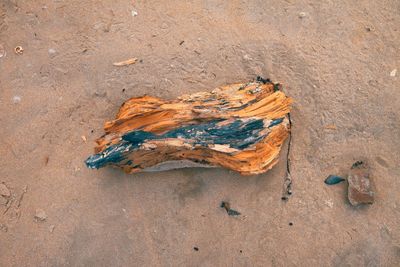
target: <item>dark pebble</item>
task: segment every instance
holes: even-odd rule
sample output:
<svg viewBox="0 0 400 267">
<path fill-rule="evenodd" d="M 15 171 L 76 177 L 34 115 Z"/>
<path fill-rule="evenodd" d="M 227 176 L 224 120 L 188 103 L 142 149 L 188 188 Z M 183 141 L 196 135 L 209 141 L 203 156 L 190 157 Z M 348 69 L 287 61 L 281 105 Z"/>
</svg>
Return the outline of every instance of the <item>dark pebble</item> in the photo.
<svg viewBox="0 0 400 267">
<path fill-rule="evenodd" d="M 340 183 L 340 182 L 345 181 L 345 179 L 339 176 L 334 175 L 330 175 L 324 180 L 325 184 L 330 185 L 332 185 Z"/>
</svg>

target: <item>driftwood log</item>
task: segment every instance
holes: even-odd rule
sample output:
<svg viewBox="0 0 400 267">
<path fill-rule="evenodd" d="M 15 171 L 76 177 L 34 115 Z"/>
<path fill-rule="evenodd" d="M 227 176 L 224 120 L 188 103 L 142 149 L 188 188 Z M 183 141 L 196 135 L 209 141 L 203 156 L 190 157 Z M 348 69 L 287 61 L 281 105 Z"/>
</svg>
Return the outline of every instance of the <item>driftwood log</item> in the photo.
<svg viewBox="0 0 400 267">
<path fill-rule="evenodd" d="M 99 168 L 110 165 L 122 168 L 128 173 L 195 166 L 212 167 L 220 166 L 234 170 L 244 175 L 260 174 L 270 169 L 277 163 L 280 150 L 290 131 L 288 116 L 292 99 L 286 96 L 280 89 L 280 85 L 272 83 L 268 80 L 259 79 L 253 82 L 233 84 L 219 87 L 211 92 L 202 92 L 189 95 L 184 95 L 174 100 L 164 100 L 150 96 L 135 97 L 128 100 L 122 105 L 115 119 L 104 124 L 105 135 L 96 140 L 95 154 L 86 159 L 86 163 L 89 168 Z"/>
</svg>

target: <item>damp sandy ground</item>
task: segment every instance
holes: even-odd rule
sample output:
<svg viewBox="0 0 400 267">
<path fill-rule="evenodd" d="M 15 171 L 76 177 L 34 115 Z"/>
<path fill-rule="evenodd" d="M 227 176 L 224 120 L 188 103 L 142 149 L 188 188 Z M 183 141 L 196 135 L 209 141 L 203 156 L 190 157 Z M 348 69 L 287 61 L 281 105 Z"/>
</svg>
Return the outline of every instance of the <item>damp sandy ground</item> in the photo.
<svg viewBox="0 0 400 267">
<path fill-rule="evenodd" d="M 0 58 L 0 177 L 10 191 L 9 205 L 0 205 L 0 266 L 399 266 L 400 262 L 400 15 L 400 1 L 370 1 L 293 1 L 236 0 L 170 1 L 85 1 L 37 0 L 33 1 L 1 0 L 0 5 L 0 42 L 7 54 Z M 93 151 L 95 138 L 101 136 L 103 122 L 113 118 L 122 102 L 130 97 L 146 94 L 171 99 L 185 93 L 210 90 L 219 85 L 254 79 L 258 74 L 284 84 L 284 91 L 294 99 L 292 156 L 293 194 L 287 203 L 281 200 L 283 178 L 285 173 L 285 156 L 282 152 L 280 163 L 267 173 L 247 178 L 224 169 L 187 169 L 164 172 L 127 175 L 115 169 L 88 170 L 83 162 Z M 345 175 L 351 164 L 360 158 L 369 161 L 377 201 L 370 207 L 352 208 L 346 199 L 346 183 L 328 187 L 322 182 L 328 174 Z M 222 200 L 230 202 L 231 207 L 243 214 L 236 218 L 230 216 L 219 206 Z M 141 61 L 127 67 L 116 67 L 111 63 L 136 57 Z M 48 217 L 43 221 L 33 218 L 38 208 Z M 22 56 L 14 53 L 16 45 L 24 49 Z"/>
</svg>

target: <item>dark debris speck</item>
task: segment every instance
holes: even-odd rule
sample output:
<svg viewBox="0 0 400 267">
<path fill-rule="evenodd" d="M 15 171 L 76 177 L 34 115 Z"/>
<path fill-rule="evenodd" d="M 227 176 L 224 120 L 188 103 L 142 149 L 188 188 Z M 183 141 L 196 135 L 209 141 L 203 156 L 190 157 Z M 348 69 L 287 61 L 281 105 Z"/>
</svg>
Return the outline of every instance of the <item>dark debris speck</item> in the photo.
<svg viewBox="0 0 400 267">
<path fill-rule="evenodd" d="M 229 216 L 237 216 L 241 214 L 241 213 L 237 211 L 230 208 L 230 203 L 228 202 L 222 201 L 220 205 L 221 208 L 224 208 Z"/>
<path fill-rule="evenodd" d="M 235 210 L 231 209 L 230 209 L 227 211 L 228 215 L 233 216 L 237 216 L 241 214 L 241 213 Z"/>
<path fill-rule="evenodd" d="M 271 83 L 271 80 L 268 78 L 264 79 L 263 77 L 259 76 L 257 76 L 256 79 L 256 81 L 261 82 L 265 84 L 267 83 Z"/>
<path fill-rule="evenodd" d="M 274 84 L 273 89 L 274 87 L 274 92 L 279 91 L 281 89 L 281 85 L 279 83 L 275 83 L 277 84 Z"/>
<path fill-rule="evenodd" d="M 363 162 L 363 161 L 356 161 L 352 166 L 351 168 L 354 169 L 352 168 L 356 168 L 364 163 Z"/>
</svg>

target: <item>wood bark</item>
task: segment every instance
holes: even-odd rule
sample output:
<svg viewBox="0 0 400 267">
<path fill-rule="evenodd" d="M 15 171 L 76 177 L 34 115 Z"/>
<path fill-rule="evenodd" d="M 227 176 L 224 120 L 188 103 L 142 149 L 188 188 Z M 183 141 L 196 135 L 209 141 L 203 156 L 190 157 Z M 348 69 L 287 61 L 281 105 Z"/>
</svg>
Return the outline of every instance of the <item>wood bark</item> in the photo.
<svg viewBox="0 0 400 267">
<path fill-rule="evenodd" d="M 86 159 L 86 163 L 89 168 L 99 168 L 109 165 L 120 167 L 127 173 L 132 173 L 152 169 L 166 162 L 191 162 L 195 165 L 218 166 L 231 169 L 245 175 L 260 174 L 270 169 L 277 163 L 280 150 L 290 131 L 288 116 L 291 107 L 292 99 L 286 96 L 280 89 L 280 85 L 267 81 L 252 81 L 254 82 L 232 84 L 219 87 L 210 92 L 201 92 L 182 96 L 174 100 L 165 100 L 150 96 L 135 97 L 128 100 L 122 105 L 115 119 L 104 123 L 105 134 L 96 141 L 95 154 Z"/>
</svg>

